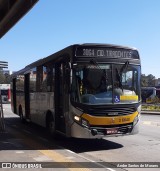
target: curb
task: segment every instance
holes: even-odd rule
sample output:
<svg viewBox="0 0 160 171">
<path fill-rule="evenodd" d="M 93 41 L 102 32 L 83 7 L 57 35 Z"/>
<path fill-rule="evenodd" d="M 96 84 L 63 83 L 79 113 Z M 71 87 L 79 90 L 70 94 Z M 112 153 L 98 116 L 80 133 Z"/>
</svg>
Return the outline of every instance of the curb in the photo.
<svg viewBox="0 0 160 171">
<path fill-rule="evenodd" d="M 160 115 L 160 112 L 154 111 L 143 111 L 145 110 L 141 111 L 141 114 L 148 114 L 146 115 L 150 114 L 155 115 Z"/>
</svg>

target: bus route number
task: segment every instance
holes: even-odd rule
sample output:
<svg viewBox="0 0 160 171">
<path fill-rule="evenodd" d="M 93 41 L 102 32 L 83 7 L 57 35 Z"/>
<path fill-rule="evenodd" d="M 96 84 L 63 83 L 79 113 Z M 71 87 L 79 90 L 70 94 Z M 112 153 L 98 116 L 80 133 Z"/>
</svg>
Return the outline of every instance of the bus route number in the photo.
<svg viewBox="0 0 160 171">
<path fill-rule="evenodd" d="M 83 56 L 94 56 L 95 54 L 94 49 L 83 49 Z"/>
</svg>

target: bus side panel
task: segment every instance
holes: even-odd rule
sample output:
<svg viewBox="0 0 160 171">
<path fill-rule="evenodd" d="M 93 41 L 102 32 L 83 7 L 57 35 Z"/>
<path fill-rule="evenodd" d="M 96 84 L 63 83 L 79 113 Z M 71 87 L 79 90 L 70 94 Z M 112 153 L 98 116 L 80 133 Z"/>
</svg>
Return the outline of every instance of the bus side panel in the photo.
<svg viewBox="0 0 160 171">
<path fill-rule="evenodd" d="M 36 96 L 37 96 L 35 92 L 31 92 L 30 95 L 30 118 L 32 122 L 37 123 L 36 121 L 38 118 L 36 117 L 37 109 L 38 111 L 37 106 L 36 98 L 37 100 Z"/>
<path fill-rule="evenodd" d="M 11 104 L 12 112 L 16 114 L 17 114 L 17 107 L 16 94 L 16 79 L 15 77 L 12 81 L 11 88 L 11 97 L 12 101 L 11 99 Z"/>
<path fill-rule="evenodd" d="M 24 112 L 25 106 L 25 99 L 23 98 L 25 98 L 24 94 L 25 96 L 24 91 L 24 75 L 18 75 L 17 79 L 16 80 L 16 106 L 17 114 L 20 114 L 18 115 L 22 114 L 25 119 L 24 113 L 25 115 L 25 110 Z"/>
<path fill-rule="evenodd" d="M 35 111 L 31 110 L 35 113 L 31 114 L 31 118 L 32 122 L 36 122 L 35 123 L 44 127 L 46 126 L 46 115 L 49 110 L 53 115 L 54 111 L 54 93 L 52 92 L 40 92 L 38 93 L 34 93 L 34 97 L 35 97 L 32 102 L 33 102 L 32 107 L 32 108 L 36 108 L 36 110 Z"/>
</svg>

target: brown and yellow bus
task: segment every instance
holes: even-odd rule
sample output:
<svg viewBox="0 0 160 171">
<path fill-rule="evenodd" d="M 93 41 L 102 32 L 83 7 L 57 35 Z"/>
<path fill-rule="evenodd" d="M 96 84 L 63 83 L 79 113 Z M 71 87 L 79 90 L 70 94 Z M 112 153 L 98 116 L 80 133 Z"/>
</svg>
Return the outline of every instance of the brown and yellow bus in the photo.
<svg viewBox="0 0 160 171">
<path fill-rule="evenodd" d="M 107 44 L 75 44 L 45 58 L 39 60 L 29 65 L 12 75 L 11 98 L 12 111 L 16 114 L 19 115 L 22 121 L 30 121 L 47 128 L 48 131 L 54 136 L 58 134 L 62 134 L 67 137 L 86 138 L 101 138 L 105 136 L 112 136 L 134 134 L 138 132 L 139 118 L 141 110 L 141 89 L 140 85 L 141 67 L 140 59 L 138 51 L 133 48 Z"/>
</svg>

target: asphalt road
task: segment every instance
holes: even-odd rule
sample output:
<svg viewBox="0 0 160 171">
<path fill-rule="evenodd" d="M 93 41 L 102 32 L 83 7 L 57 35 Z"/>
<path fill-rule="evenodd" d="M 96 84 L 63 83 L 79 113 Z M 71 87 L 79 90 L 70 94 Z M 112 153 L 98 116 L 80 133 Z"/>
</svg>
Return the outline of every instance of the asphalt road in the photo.
<svg viewBox="0 0 160 171">
<path fill-rule="evenodd" d="M 83 162 L 88 164 L 89 169 L 84 168 L 82 165 L 78 166 L 80 170 L 108 170 L 112 171 L 119 170 L 146 170 L 146 167 L 141 169 L 135 168 L 125 168 L 121 169 L 117 168 L 112 168 L 113 164 L 112 162 L 130 162 L 160 162 L 160 115 L 141 115 L 141 123 L 140 130 L 139 134 L 131 136 L 115 137 L 111 137 L 100 140 L 67 139 L 62 138 L 55 140 L 48 136 L 45 129 L 34 124 L 30 123 L 22 124 L 17 116 L 12 113 L 8 104 L 4 105 L 4 109 L 6 129 L 6 133 L 0 133 L 0 162 L 59 162 L 64 166 L 62 167 L 67 167 L 66 162 L 73 162 L 79 165 L 79 162 Z M 89 164 L 95 162 L 106 162 L 99 166 L 95 166 L 101 168 L 95 168 Z M 71 168 L 68 170 L 78 170 L 75 168 Z M 153 170 L 153 168 L 147 168 L 147 170 Z"/>
</svg>

